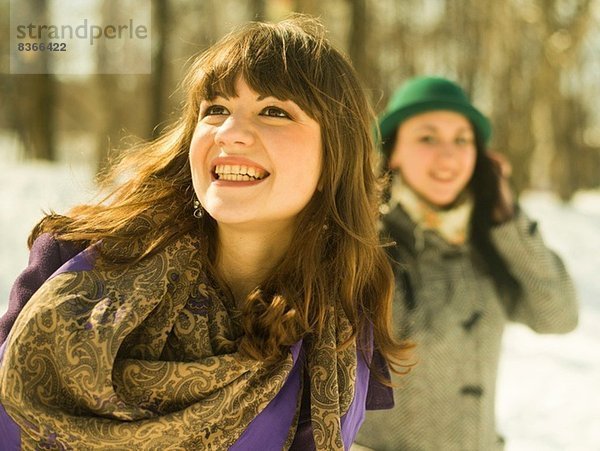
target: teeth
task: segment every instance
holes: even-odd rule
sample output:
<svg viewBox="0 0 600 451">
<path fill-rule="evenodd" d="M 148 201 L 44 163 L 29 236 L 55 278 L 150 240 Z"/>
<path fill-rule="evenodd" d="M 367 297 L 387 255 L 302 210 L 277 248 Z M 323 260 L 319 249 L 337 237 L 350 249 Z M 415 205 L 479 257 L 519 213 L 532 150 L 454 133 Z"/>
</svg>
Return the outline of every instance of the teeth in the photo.
<svg viewBox="0 0 600 451">
<path fill-rule="evenodd" d="M 219 176 L 220 181 L 221 180 L 232 181 L 246 181 L 257 180 L 247 175 L 235 174 L 224 174 Z"/>
<path fill-rule="evenodd" d="M 266 177 L 267 173 L 255 167 L 249 167 L 245 165 L 217 165 L 215 168 L 215 172 L 219 180 L 238 181 L 244 181 L 259 180 Z"/>
</svg>

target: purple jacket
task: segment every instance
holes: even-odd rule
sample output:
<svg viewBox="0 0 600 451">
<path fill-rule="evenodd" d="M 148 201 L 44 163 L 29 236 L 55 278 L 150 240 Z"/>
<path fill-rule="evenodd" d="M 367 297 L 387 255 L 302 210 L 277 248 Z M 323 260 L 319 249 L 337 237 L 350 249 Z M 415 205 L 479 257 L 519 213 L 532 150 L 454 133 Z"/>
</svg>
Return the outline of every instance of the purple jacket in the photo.
<svg viewBox="0 0 600 451">
<path fill-rule="evenodd" d="M 76 244 L 57 240 L 49 234 L 43 234 L 35 240 L 31 249 L 28 266 L 17 278 L 11 290 L 7 312 L 0 319 L 0 366 L 4 349 L 4 343 L 19 313 L 32 296 L 43 283 L 65 263 L 82 251 Z M 341 419 L 342 425 L 346 424 L 344 438 L 348 449 L 363 419 L 365 409 L 372 410 L 390 409 L 394 405 L 392 390 L 371 377 L 369 369 L 362 359 L 359 360 L 355 398 L 349 410 Z M 289 403 L 287 399 L 295 391 L 290 377 L 290 389 L 281 391 L 261 415 L 257 416 L 246 432 L 238 440 L 236 449 L 247 449 L 246 443 L 250 444 L 264 429 L 269 427 L 270 415 L 278 415 L 276 402 Z M 310 416 L 310 390 L 304 390 L 302 395 L 301 412 L 297 431 L 291 450 L 314 450 L 314 444 Z M 0 437 L 4 437 L 0 445 L 0 450 L 18 450 L 20 446 L 20 429 L 6 413 L 0 403 Z M 389 375 L 386 363 L 379 353 L 375 352 L 373 356 L 374 367 L 384 375 Z"/>
</svg>

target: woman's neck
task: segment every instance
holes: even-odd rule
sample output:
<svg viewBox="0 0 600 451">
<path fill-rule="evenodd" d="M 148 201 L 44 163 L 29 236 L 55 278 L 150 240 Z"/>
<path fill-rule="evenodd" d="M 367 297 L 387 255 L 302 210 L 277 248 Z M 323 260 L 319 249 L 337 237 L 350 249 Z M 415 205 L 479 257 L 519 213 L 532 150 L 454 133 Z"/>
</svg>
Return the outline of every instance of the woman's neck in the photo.
<svg viewBox="0 0 600 451">
<path fill-rule="evenodd" d="M 248 230 L 240 229 L 234 226 L 219 225 L 218 234 L 219 243 L 216 264 L 216 269 L 230 289 L 237 304 L 241 304 L 252 290 L 258 286 L 271 272 L 283 257 L 289 246 L 292 233 L 290 228 L 269 227 L 264 230 Z"/>
<path fill-rule="evenodd" d="M 457 197 L 452 204 L 442 207 L 434 205 L 398 178 L 392 187 L 392 202 L 400 204 L 411 220 L 421 228 L 435 231 L 450 244 L 461 244 L 465 243 L 470 233 L 470 221 L 473 208 L 473 201 L 471 193 L 466 190 Z"/>
</svg>

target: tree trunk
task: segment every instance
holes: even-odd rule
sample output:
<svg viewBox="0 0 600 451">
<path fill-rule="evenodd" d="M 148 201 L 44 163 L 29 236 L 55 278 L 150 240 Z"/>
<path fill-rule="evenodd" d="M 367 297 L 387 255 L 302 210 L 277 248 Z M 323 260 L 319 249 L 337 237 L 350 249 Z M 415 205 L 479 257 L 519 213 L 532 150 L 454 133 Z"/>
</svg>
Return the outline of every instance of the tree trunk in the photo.
<svg viewBox="0 0 600 451">
<path fill-rule="evenodd" d="M 168 75 L 168 66 L 165 61 L 168 49 L 170 24 L 171 18 L 169 4 L 168 0 L 154 0 L 154 16 L 153 38 L 158 45 L 153 56 L 151 80 L 151 103 L 150 101 L 151 113 L 149 119 L 149 129 L 148 136 L 156 139 L 162 130 L 162 123 L 167 117 L 167 102 L 165 90 L 166 82 Z"/>
<path fill-rule="evenodd" d="M 14 98 L 15 127 L 24 146 L 25 157 L 52 161 L 56 159 L 55 139 L 56 133 L 56 113 L 55 109 L 56 91 L 56 82 L 54 76 L 48 73 L 48 52 L 39 52 L 39 65 L 36 69 L 43 73 L 12 76 Z M 34 17 L 41 23 L 47 23 L 47 0 L 29 0 L 20 4 L 20 8 L 28 8 L 30 12 L 30 17 Z"/>
</svg>

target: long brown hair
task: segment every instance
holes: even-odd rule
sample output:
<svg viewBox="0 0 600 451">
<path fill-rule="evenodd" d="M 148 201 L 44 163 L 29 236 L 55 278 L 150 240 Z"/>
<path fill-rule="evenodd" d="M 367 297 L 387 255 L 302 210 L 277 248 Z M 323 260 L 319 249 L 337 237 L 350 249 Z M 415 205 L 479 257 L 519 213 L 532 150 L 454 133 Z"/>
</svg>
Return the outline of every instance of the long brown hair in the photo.
<svg viewBox="0 0 600 451">
<path fill-rule="evenodd" d="M 200 233 L 207 243 L 206 266 L 210 271 L 215 253 L 217 224 L 207 213 L 199 220 L 193 217 L 193 192 L 188 156 L 189 147 L 198 116 L 201 99 L 213 99 L 217 93 L 235 96 L 235 80 L 241 76 L 256 93 L 293 101 L 320 124 L 323 153 L 323 166 L 318 189 L 298 217 L 291 245 L 275 271 L 248 296 L 242 311 L 244 333 L 239 350 L 258 359 L 276 358 L 286 346 L 309 334 L 319 335 L 323 329 L 327 310 L 335 299 L 339 300 L 353 328 L 353 338 L 372 328 L 376 346 L 389 363 L 399 369 L 407 366 L 408 343 L 399 343 L 393 338 L 391 325 L 392 271 L 378 237 L 377 225 L 380 196 L 374 161 L 376 154 L 371 133 L 374 115 L 353 69 L 345 57 L 330 45 L 319 22 L 304 16 L 296 16 L 276 24 L 250 23 L 226 36 L 205 52 L 193 63 L 183 84 L 187 97 L 181 119 L 155 142 L 133 149 L 112 168 L 108 181 L 127 175 L 128 179 L 98 204 L 75 207 L 66 217 L 48 216 L 36 228 L 31 238 L 44 231 L 53 231 L 60 239 L 93 242 L 102 241 L 102 253 L 116 263 L 138 259 L 163 248 L 168 242 L 186 233 Z M 149 212 L 152 220 L 142 220 Z"/>
</svg>

